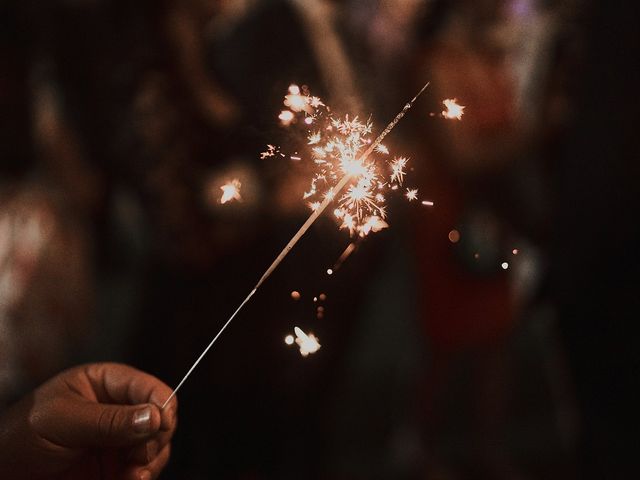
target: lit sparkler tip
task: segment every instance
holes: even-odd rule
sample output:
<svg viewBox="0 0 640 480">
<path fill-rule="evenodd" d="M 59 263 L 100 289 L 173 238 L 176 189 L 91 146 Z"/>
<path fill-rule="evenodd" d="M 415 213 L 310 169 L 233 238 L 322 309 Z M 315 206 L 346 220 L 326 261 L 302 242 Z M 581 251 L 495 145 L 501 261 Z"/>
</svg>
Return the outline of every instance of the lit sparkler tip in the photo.
<svg viewBox="0 0 640 480">
<path fill-rule="evenodd" d="M 240 193 L 241 184 L 238 179 L 234 179 L 219 188 L 223 191 L 223 193 L 220 199 L 220 203 L 223 204 L 233 200 L 241 201 L 242 199 Z"/>
<path fill-rule="evenodd" d="M 446 108 L 441 113 L 444 118 L 461 120 L 461 118 L 464 113 L 465 106 L 460 105 L 457 103 L 457 99 L 453 98 L 454 99 L 446 99 L 442 102 Z"/>
</svg>

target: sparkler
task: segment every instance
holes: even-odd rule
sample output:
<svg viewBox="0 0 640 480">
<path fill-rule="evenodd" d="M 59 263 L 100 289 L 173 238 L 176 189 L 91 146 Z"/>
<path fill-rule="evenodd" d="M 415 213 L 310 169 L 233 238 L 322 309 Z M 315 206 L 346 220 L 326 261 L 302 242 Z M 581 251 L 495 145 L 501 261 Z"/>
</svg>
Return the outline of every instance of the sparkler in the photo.
<svg viewBox="0 0 640 480">
<path fill-rule="evenodd" d="M 333 126 L 340 134 L 355 133 L 347 145 L 333 145 L 341 149 L 344 157 L 340 159 L 343 176 L 328 192 L 318 206 L 312 210 L 311 214 L 264 273 L 250 292 L 224 324 L 187 372 L 162 406 L 162 410 L 169 404 L 181 387 L 229 325 L 262 285 L 270 276 L 310 227 L 329 205 L 355 177 L 356 182 L 341 199 L 341 208 L 348 207 L 360 212 L 364 208 L 378 208 L 381 217 L 384 217 L 384 211 L 377 207 L 372 206 L 370 198 L 365 193 L 373 184 L 374 178 L 366 163 L 369 157 L 381 144 L 384 139 L 405 115 L 430 83 L 426 83 L 420 90 L 403 108 L 361 155 L 357 156 L 359 152 L 368 142 L 364 137 L 363 132 L 372 130 L 370 122 L 363 124 L 355 118 L 350 121 L 347 116 L 343 122 L 333 120 Z M 307 98 L 305 94 L 305 101 L 312 107 L 324 106 L 318 97 Z M 289 98 L 290 108 L 297 108 L 300 104 L 297 99 Z M 289 96 L 300 96 L 300 91 L 292 86 L 289 90 Z M 351 213 L 344 213 L 343 220 L 347 222 L 346 217 Z M 286 110 L 280 114 L 280 120 L 284 121 L 282 117 Z M 291 121 L 295 118 L 290 109 Z M 296 335 L 299 331 L 304 335 L 303 331 L 296 328 Z M 317 346 L 315 350 L 320 347 L 315 338 Z M 324 144 L 325 151 L 329 145 Z M 289 118 L 288 113 L 284 118 Z M 312 338 L 305 335 L 307 339 Z"/>
</svg>

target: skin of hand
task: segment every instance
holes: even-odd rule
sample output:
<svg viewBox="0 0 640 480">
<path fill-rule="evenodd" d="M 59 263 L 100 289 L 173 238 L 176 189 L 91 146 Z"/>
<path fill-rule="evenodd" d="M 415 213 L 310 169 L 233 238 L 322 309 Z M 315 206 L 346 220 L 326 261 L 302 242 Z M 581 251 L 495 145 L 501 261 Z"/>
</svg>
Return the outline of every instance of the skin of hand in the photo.
<svg viewBox="0 0 640 480">
<path fill-rule="evenodd" d="M 148 480 L 155 479 L 167 463 L 170 453 L 170 441 L 177 424 L 177 402 L 175 397 L 163 411 L 160 407 L 173 391 L 155 377 L 125 365 L 110 363 L 97 363 L 72 368 L 57 375 L 45 383 L 0 416 L 0 478 L 17 480 L 62 479 Z"/>
</svg>

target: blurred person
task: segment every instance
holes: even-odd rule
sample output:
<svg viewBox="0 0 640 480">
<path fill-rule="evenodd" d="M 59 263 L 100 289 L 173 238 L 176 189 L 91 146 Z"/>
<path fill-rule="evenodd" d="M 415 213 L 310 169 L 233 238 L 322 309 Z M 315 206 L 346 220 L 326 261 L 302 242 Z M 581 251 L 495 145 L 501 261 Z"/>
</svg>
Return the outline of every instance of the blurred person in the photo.
<svg viewBox="0 0 640 480">
<path fill-rule="evenodd" d="M 87 262 L 88 252 L 86 239 L 76 223 L 60 213 L 59 204 L 51 193 L 32 184 L 24 187 L 0 189 L 0 405 L 45 379 L 52 373 L 80 357 L 93 325 L 88 319 L 92 297 L 90 270 Z"/>
<path fill-rule="evenodd" d="M 0 15 L 0 83 L 1 136 L 0 147 L 0 405 L 7 403 L 82 356 L 82 348 L 93 325 L 89 318 L 92 301 L 92 278 L 88 258 L 90 250 L 84 230 L 73 214 L 65 209 L 68 204 L 63 193 L 40 175 L 39 144 L 32 123 L 34 109 L 32 82 L 37 41 L 34 31 L 32 6 L 30 2 L 3 2 Z"/>
<path fill-rule="evenodd" d="M 461 120 L 442 120 L 429 129 L 430 137 L 418 154 L 426 160 L 420 167 L 421 189 L 436 203 L 426 219 L 415 222 L 415 249 L 421 274 L 420 287 L 423 291 L 421 313 L 430 359 L 425 394 L 426 432 L 432 475 L 466 476 L 472 472 L 482 478 L 522 478 L 528 469 L 521 464 L 523 455 L 506 440 L 513 425 L 513 404 L 517 386 L 513 342 L 523 319 L 532 317 L 532 301 L 536 301 L 543 276 L 544 263 L 539 254 L 548 231 L 548 209 L 551 192 L 545 185 L 545 171 L 538 144 L 550 130 L 543 104 L 548 101 L 549 61 L 557 38 L 556 11 L 534 1 L 510 2 L 492 1 L 479 2 L 458 2 L 439 12 L 444 21 L 425 40 L 424 50 L 418 52 L 417 81 L 430 78 L 431 112 L 441 112 L 443 98 L 455 99 L 466 108 Z M 538 389 L 548 390 L 554 382 L 560 355 L 547 349 L 550 367 L 543 374 Z M 531 35 L 525 49 L 516 41 L 524 32 Z M 559 406 L 555 405 L 544 421 L 552 423 Z M 468 428 L 459 426 L 457 419 L 462 415 Z M 461 428 L 468 431 L 466 438 L 459 433 Z M 541 105 L 536 111 L 529 108 L 531 104 Z M 544 434 L 559 436 L 558 430 Z M 458 443 L 465 438 L 464 448 Z"/>
<path fill-rule="evenodd" d="M 157 478 L 169 459 L 172 437 L 176 427 L 177 399 L 173 399 L 166 409 L 159 408 L 170 397 L 171 389 L 154 377 L 125 365 L 108 363 L 78 366 L 58 374 L 5 411 L 0 412 L 0 474 L 2 478 L 15 480 L 92 479 L 150 480 Z"/>
</svg>

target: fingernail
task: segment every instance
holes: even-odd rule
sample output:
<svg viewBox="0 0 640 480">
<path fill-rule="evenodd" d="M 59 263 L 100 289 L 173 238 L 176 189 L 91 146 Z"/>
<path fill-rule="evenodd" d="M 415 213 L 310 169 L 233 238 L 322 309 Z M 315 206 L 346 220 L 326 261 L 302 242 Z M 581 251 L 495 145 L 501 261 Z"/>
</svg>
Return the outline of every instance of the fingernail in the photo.
<svg viewBox="0 0 640 480">
<path fill-rule="evenodd" d="M 139 480 L 151 480 L 151 473 L 147 470 L 143 470 L 138 474 Z"/>
<path fill-rule="evenodd" d="M 146 433 L 150 431 L 151 427 L 151 410 L 148 406 L 146 408 L 139 410 L 134 413 L 133 420 L 133 426 L 135 431 L 139 433 Z"/>
</svg>

